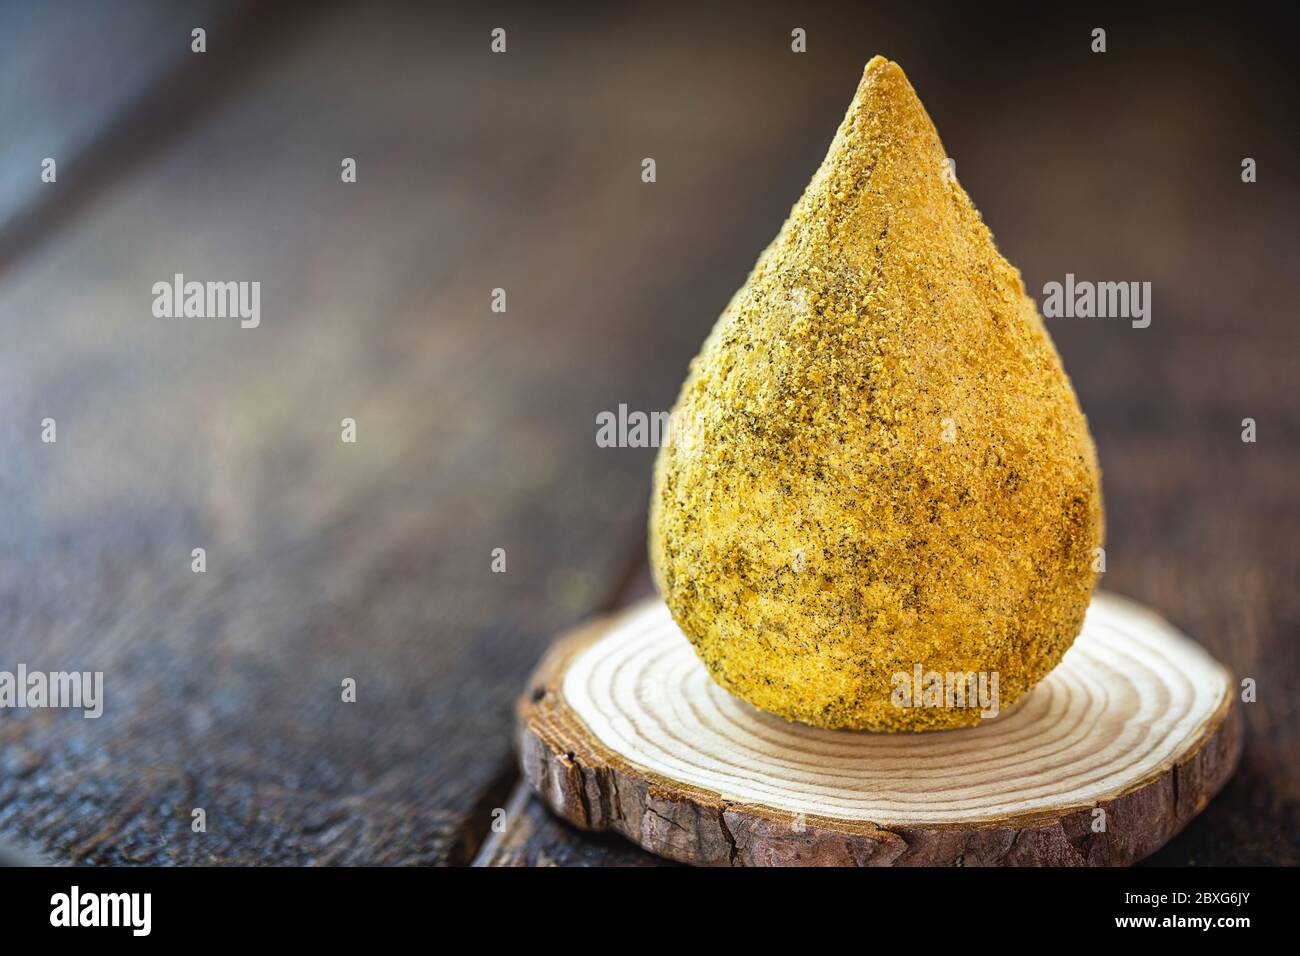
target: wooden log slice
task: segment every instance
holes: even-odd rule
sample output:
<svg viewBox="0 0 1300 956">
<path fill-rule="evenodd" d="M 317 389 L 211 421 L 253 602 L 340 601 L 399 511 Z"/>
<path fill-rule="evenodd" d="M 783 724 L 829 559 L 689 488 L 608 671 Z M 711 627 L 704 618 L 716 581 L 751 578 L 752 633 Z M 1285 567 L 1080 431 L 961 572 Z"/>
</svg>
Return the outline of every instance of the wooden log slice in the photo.
<svg viewBox="0 0 1300 956">
<path fill-rule="evenodd" d="M 559 640 L 539 666 L 517 710 L 522 770 L 531 786 L 556 813 L 585 830 L 615 830 L 646 849 L 677 861 L 706 865 L 1128 865 L 1147 856 L 1175 835 L 1228 780 L 1240 756 L 1243 730 L 1230 674 L 1198 646 L 1152 613 L 1127 600 L 1099 593 L 1089 610 L 1082 633 L 1054 671 L 1017 705 L 971 728 L 923 733 L 882 734 L 814 728 L 763 713 L 716 686 L 661 602 L 645 602 L 616 617 L 595 621 Z"/>
</svg>

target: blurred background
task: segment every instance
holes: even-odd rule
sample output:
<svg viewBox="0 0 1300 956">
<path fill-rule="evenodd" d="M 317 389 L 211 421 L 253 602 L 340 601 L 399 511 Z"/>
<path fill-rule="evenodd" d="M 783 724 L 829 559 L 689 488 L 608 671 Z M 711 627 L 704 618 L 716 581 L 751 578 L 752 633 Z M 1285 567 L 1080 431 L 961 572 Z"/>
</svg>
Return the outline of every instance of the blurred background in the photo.
<svg viewBox="0 0 1300 956">
<path fill-rule="evenodd" d="M 960 178 L 1033 295 L 1070 272 L 1082 279 L 1152 282 L 1152 325 L 1069 318 L 1048 321 L 1097 439 L 1108 514 L 1106 587 L 1150 604 L 1257 686 L 1241 772 L 1155 863 L 1300 863 L 1300 651 L 1297 357 L 1297 74 L 1279 7 L 1232 5 L 1219 14 L 1097 6 L 1034 13 L 966 4 L 591 5 L 182 3 L 8 0 L 0 19 L 0 668 L 104 671 L 105 716 L 55 710 L 0 710 L 0 838 L 54 863 L 655 864 L 637 848 L 555 823 L 519 786 L 512 750 L 512 704 L 544 648 L 563 628 L 648 592 L 643 529 L 653 449 L 597 448 L 594 417 L 605 409 L 667 410 L 704 336 L 819 164 L 868 59 L 880 52 L 901 63 L 935 122 Z M 261 281 L 261 323 L 152 317 L 154 282 L 187 279 Z M 340 681 L 357 680 L 357 703 L 340 704 Z M 341 419 L 356 419 L 357 443 L 340 442 Z M 506 549 L 507 574 L 490 572 L 494 548 Z M 656 159 L 657 182 L 641 182 L 642 158 Z M 44 418 L 57 420 L 57 443 L 40 441 Z M 807 53 L 791 52 L 792 29 L 806 30 Z M 1095 27 L 1107 30 L 1107 52 L 1090 52 Z M 1241 182 L 1245 157 L 1257 160 L 1258 182 Z M 356 159 L 356 183 L 341 182 L 342 159 Z M 494 27 L 506 29 L 506 53 L 490 51 Z M 202 807 L 208 832 L 191 832 L 191 810 Z M 207 550 L 206 573 L 190 570 L 195 547 Z M 193 28 L 206 30 L 206 53 L 191 52 Z M 1240 440 L 1245 417 L 1257 421 L 1257 442 Z M 57 160 L 56 182 L 41 181 L 43 159 Z M 507 290 L 507 312 L 490 311 L 496 288 Z"/>
</svg>

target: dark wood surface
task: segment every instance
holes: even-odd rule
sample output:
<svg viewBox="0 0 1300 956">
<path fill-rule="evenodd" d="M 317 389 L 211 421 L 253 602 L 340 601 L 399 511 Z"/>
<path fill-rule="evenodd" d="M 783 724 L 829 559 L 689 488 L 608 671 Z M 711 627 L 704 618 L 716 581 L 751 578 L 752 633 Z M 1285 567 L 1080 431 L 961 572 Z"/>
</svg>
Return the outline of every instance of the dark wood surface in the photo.
<svg viewBox="0 0 1300 956">
<path fill-rule="evenodd" d="M 63 5 L 31 5 L 22 31 L 0 30 L 7 124 L 24 132 L 0 146 L 0 427 L 6 453 L 0 461 L 0 667 L 104 670 L 107 704 L 99 721 L 60 711 L 0 711 L 0 835 L 55 861 L 93 863 L 341 863 L 618 865 L 659 862 L 617 839 L 584 835 L 552 819 L 519 788 L 512 750 L 512 700 L 556 632 L 645 591 L 644 518 L 653 450 L 596 448 L 597 411 L 668 408 L 692 354 L 819 161 L 866 59 L 882 51 L 907 69 L 975 201 L 1032 291 L 1064 275 L 1154 283 L 1153 325 L 1062 318 L 1049 323 L 1098 441 L 1108 513 L 1106 587 L 1154 606 L 1260 689 L 1245 709 L 1246 752 L 1237 778 L 1155 863 L 1300 862 L 1300 716 L 1297 712 L 1300 418 L 1295 401 L 1297 255 L 1296 94 L 1281 35 L 1256 21 L 1108 19 L 1110 53 L 1088 53 L 1091 17 L 987 24 L 974 12 L 769 7 L 728 14 L 587 10 L 566 18 L 522 8 L 449 12 L 400 6 L 223 7 L 204 56 L 190 54 L 188 26 L 138 4 L 97 31 L 97 57 Z M 150 286 L 173 275 L 262 281 L 262 326 L 152 318 Z M 39 159 L 64 153 L 57 185 L 39 185 Z M 491 27 L 509 28 L 509 53 L 488 52 Z M 808 29 L 809 54 L 789 53 L 791 27 Z M 358 183 L 339 183 L 341 157 L 358 158 Z M 1240 183 L 1241 157 L 1258 158 L 1259 183 Z M 357 444 L 339 442 L 341 418 L 357 418 Z M 43 417 L 58 419 L 58 443 L 39 442 Z M 191 548 L 207 548 L 208 573 L 190 572 Z M 1240 442 L 1242 417 L 1257 419 L 1259 442 Z M 658 160 L 658 183 L 639 181 L 644 156 Z M 494 547 L 507 549 L 508 573 L 490 573 Z M 358 680 L 357 703 L 339 701 L 343 678 Z M 508 313 L 489 312 L 495 287 L 507 289 Z M 192 808 L 207 810 L 207 833 L 190 832 Z"/>
</svg>

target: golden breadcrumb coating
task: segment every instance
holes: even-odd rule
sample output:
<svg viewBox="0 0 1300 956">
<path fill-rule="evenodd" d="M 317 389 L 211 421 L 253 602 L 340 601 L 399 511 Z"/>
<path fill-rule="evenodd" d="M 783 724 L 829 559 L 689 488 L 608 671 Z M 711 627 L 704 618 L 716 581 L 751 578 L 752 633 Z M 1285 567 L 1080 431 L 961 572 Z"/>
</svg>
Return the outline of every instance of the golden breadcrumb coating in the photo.
<svg viewBox="0 0 1300 956">
<path fill-rule="evenodd" d="M 1017 270 L 1000 255 L 978 212 L 953 176 L 934 126 L 898 64 L 872 58 L 824 161 L 778 234 L 726 308 L 692 364 L 674 410 L 674 435 L 658 454 L 650 515 L 650 555 L 657 584 L 674 617 L 719 685 L 765 711 L 824 727 L 915 730 L 966 725 L 981 719 L 976 708 L 898 707 L 891 699 L 895 673 L 997 672 L 1001 708 L 1011 705 L 1054 667 L 1079 632 L 1095 581 L 1093 549 L 1101 545 L 1103 520 L 1098 467 L 1087 425 L 1060 360 Z"/>
</svg>

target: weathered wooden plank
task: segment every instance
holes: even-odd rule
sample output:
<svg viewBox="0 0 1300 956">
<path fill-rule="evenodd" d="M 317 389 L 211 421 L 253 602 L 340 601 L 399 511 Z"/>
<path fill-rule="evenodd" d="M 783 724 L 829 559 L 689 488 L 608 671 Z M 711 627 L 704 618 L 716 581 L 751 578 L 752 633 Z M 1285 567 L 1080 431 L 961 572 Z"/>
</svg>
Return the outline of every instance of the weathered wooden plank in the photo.
<svg viewBox="0 0 1300 956">
<path fill-rule="evenodd" d="M 383 10 L 345 10 L 302 45 L 285 49 L 276 70 L 92 206 L 71 230 L 30 254 L 1 291 L 0 427 L 7 451 L 0 479 L 7 493 L 0 555 L 0 660 L 105 672 L 104 716 L 92 721 L 62 711 L 0 713 L 0 827 L 63 860 L 149 863 L 438 863 L 468 861 L 515 777 L 510 750 L 511 702 L 550 634 L 606 602 L 640 548 L 650 451 L 595 446 L 595 413 L 666 407 L 689 352 L 752 254 L 755 217 L 772 226 L 791 197 L 774 194 L 756 206 L 754 181 L 732 173 L 775 151 L 788 132 L 749 119 L 774 101 L 793 105 L 809 90 L 753 86 L 736 69 L 741 52 L 703 56 L 672 83 L 653 36 L 619 33 L 611 49 L 519 15 L 509 56 L 488 53 L 488 22 L 450 30 L 432 19 L 421 30 Z M 235 319 L 154 319 L 152 285 L 178 273 L 197 279 L 261 282 L 260 324 L 246 330 Z M 655 155 L 660 181 L 641 182 L 640 159 Z M 762 164 L 759 194 L 779 180 L 779 163 Z M 489 312 L 491 289 L 508 290 L 508 313 Z M 358 159 L 358 183 L 340 182 L 340 160 Z M 191 548 L 207 548 L 207 573 L 191 572 Z M 507 549 L 507 574 L 490 572 L 492 549 Z M 358 442 L 340 441 L 340 420 L 356 418 Z M 57 443 L 40 442 L 41 420 L 57 420 Z M 207 811 L 207 833 L 191 832 L 191 810 Z M 356 704 L 341 703 L 340 684 L 357 680 Z M 584 62 L 603 77 L 554 68 Z"/>
</svg>

